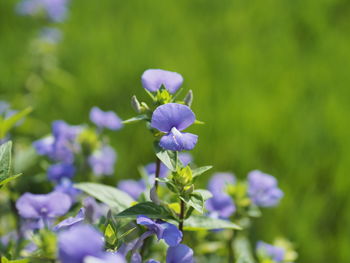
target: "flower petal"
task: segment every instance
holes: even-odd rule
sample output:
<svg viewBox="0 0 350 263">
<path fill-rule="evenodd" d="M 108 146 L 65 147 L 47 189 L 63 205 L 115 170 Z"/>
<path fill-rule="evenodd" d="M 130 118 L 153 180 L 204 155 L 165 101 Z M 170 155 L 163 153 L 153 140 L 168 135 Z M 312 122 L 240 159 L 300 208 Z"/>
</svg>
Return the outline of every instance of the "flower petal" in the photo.
<svg viewBox="0 0 350 263">
<path fill-rule="evenodd" d="M 174 127 L 181 131 L 185 129 L 194 123 L 195 119 L 195 115 L 189 107 L 185 105 L 174 103 L 170 103 L 159 106 L 153 113 L 151 123 L 152 127 L 157 129 L 162 132 L 168 133 Z"/>
<path fill-rule="evenodd" d="M 169 223 L 163 223 L 162 226 L 165 227 L 162 237 L 165 241 L 170 247 L 175 246 L 176 246 L 181 242 L 183 235 L 181 231 L 174 225 Z"/>
<path fill-rule="evenodd" d="M 178 262 L 185 263 L 192 263 L 194 262 L 193 257 L 193 250 L 187 246 L 183 244 L 179 244 L 178 246 L 173 247 L 169 247 L 167 251 L 166 262 L 167 263 L 180 263 Z"/>
<path fill-rule="evenodd" d="M 211 193 L 216 194 L 220 194 L 225 192 L 226 185 L 235 184 L 236 180 L 235 176 L 231 173 L 215 173 L 211 178 L 208 184 L 208 188 Z"/>
<path fill-rule="evenodd" d="M 171 93 L 175 93 L 182 84 L 183 82 L 183 78 L 179 73 L 158 69 L 147 69 L 143 74 L 141 78 L 142 83 L 143 87 L 149 91 L 154 92 L 155 92 L 160 89 L 162 85 Z"/>
<path fill-rule="evenodd" d="M 196 144 L 198 139 L 198 136 L 194 134 L 188 133 L 182 133 L 175 129 L 177 128 L 173 128 L 169 134 L 163 136 L 160 141 L 159 144 L 162 148 L 169 150 L 175 151 L 192 150 Z"/>
<path fill-rule="evenodd" d="M 121 120 L 114 111 L 103 111 L 99 108 L 97 107 L 93 107 L 90 112 L 90 120 L 98 126 L 98 127 L 103 128 L 107 128 L 111 130 L 118 130 L 123 127 L 122 121 Z"/>
</svg>

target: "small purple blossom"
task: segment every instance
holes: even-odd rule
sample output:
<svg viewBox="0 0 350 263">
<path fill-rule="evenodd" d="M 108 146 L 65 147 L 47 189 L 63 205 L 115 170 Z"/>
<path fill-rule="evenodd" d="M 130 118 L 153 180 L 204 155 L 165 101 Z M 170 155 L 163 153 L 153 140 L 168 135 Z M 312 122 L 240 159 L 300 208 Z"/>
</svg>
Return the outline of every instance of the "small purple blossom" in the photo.
<svg viewBox="0 0 350 263">
<path fill-rule="evenodd" d="M 54 227 L 54 231 L 70 229 L 68 228 L 75 226 L 84 222 L 85 216 L 85 209 L 83 208 L 81 208 L 78 213 L 75 217 L 70 217 L 65 219 L 59 223 Z"/>
<path fill-rule="evenodd" d="M 99 108 L 97 107 L 93 107 L 90 112 L 90 120 L 100 128 L 106 128 L 112 130 L 118 130 L 122 128 L 123 127 L 122 120 L 118 117 L 116 113 L 112 111 L 103 111 Z"/>
<path fill-rule="evenodd" d="M 215 218 L 216 217 L 226 219 L 230 217 L 236 210 L 236 207 L 233 200 L 229 195 L 225 194 L 219 194 L 217 195 L 213 195 L 213 197 L 207 200 L 206 203 L 206 209 L 210 212 L 210 216 Z"/>
<path fill-rule="evenodd" d="M 159 90 L 162 86 L 164 86 L 166 90 L 173 94 L 174 93 L 179 89 L 183 82 L 183 78 L 179 73 L 158 69 L 147 69 L 143 74 L 141 78 L 142 84 L 145 89 L 151 92 L 155 92 Z"/>
<path fill-rule="evenodd" d="M 58 164 L 51 165 L 48 169 L 47 173 L 48 177 L 49 180 L 57 183 L 58 182 L 62 180 L 60 179 L 66 178 L 71 179 L 74 175 L 76 170 L 73 164 L 65 163 L 56 163 Z"/>
<path fill-rule="evenodd" d="M 68 0 L 23 0 L 17 5 L 16 9 L 19 14 L 24 15 L 39 15 L 42 11 L 43 13 L 44 11 L 48 18 L 55 22 L 61 22 L 66 18 L 67 14 L 67 6 Z"/>
<path fill-rule="evenodd" d="M 157 235 L 158 240 L 162 239 L 170 246 L 175 246 L 179 244 L 181 242 L 182 238 L 182 232 L 178 230 L 178 229 L 175 225 L 159 220 L 154 221 L 149 218 L 141 215 L 137 217 L 137 224 L 143 225 L 147 227 L 149 235 L 148 236 L 153 234 Z"/>
<path fill-rule="evenodd" d="M 89 256 L 84 259 L 84 263 L 122 263 L 126 263 L 126 262 L 125 258 L 121 255 L 117 253 L 108 252 L 104 252 L 99 258 L 95 257 Z"/>
<path fill-rule="evenodd" d="M 233 200 L 225 191 L 226 186 L 231 184 L 235 184 L 236 180 L 233 174 L 229 173 L 217 173 L 213 175 L 208 184 L 208 189 L 214 196 L 206 201 L 206 207 L 212 217 L 217 217 L 225 219 L 229 218 L 236 210 L 236 207 Z"/>
<path fill-rule="evenodd" d="M 275 262 L 283 262 L 285 255 L 286 252 L 284 248 L 279 247 L 271 245 L 267 243 L 260 241 L 257 244 L 256 251 L 257 249 L 257 253 L 263 257 L 267 257 L 271 258 Z"/>
<path fill-rule="evenodd" d="M 185 105 L 174 103 L 169 103 L 159 106 L 153 113 L 151 123 L 152 127 L 166 134 L 160 140 L 159 144 L 162 148 L 175 151 L 192 150 L 196 144 L 198 139 L 198 136 L 194 134 L 180 132 L 185 129 L 194 123 L 195 119 L 195 115 L 189 107 Z"/>
<path fill-rule="evenodd" d="M 73 186 L 73 182 L 70 179 L 66 178 L 62 178 L 59 183 L 55 187 L 55 191 L 64 193 L 70 197 L 72 202 L 74 203 L 75 202 L 77 197 L 81 192 L 81 191 L 77 189 Z"/>
<path fill-rule="evenodd" d="M 276 178 L 270 175 L 260 172 L 262 171 L 254 170 L 248 174 L 248 194 L 254 204 L 261 207 L 269 207 L 276 206 L 280 200 L 283 196 L 283 192 L 278 188 Z"/>
<path fill-rule="evenodd" d="M 72 203 L 70 198 L 66 194 L 59 192 L 55 191 L 48 194 L 37 194 L 25 193 L 18 199 L 16 203 L 16 207 L 19 213 L 23 218 L 32 219 L 48 219 L 57 217 L 66 214 L 70 208 Z"/>
<path fill-rule="evenodd" d="M 58 236 L 59 258 L 62 263 L 83 263 L 86 256 L 98 257 L 102 256 L 103 252 L 104 242 L 102 234 L 90 225 L 80 224 L 65 231 L 59 232 Z"/>
<path fill-rule="evenodd" d="M 220 194 L 225 193 L 225 188 L 229 185 L 235 184 L 236 183 L 236 179 L 234 175 L 231 173 L 224 173 L 220 172 L 222 173 L 215 173 L 211 178 L 208 184 L 208 190 L 214 194 Z"/>
<path fill-rule="evenodd" d="M 136 200 L 137 200 L 142 193 L 146 190 L 146 186 L 143 179 L 139 180 L 138 181 L 129 179 L 130 180 L 123 180 L 119 181 L 118 186 L 119 189 L 125 192 L 130 195 L 130 196 Z"/>
<path fill-rule="evenodd" d="M 108 210 L 108 207 L 102 203 L 98 203 L 93 197 L 88 197 L 83 200 L 83 205 L 85 209 L 85 217 L 90 221 L 94 223 L 98 221 L 101 217 L 102 216 L 106 215 Z"/>
<path fill-rule="evenodd" d="M 179 245 L 173 247 L 169 247 L 167 251 L 166 259 L 166 263 L 180 263 L 178 262 L 185 263 L 193 263 L 194 261 L 193 256 L 194 254 L 192 249 L 187 246 L 183 244 L 179 244 Z"/>
<path fill-rule="evenodd" d="M 96 151 L 90 156 L 88 160 L 89 164 L 91 167 L 94 174 L 98 176 L 105 175 L 112 175 L 114 172 L 114 167 L 116 160 L 116 153 L 112 147 L 108 146 L 103 146 L 100 150 Z"/>
</svg>

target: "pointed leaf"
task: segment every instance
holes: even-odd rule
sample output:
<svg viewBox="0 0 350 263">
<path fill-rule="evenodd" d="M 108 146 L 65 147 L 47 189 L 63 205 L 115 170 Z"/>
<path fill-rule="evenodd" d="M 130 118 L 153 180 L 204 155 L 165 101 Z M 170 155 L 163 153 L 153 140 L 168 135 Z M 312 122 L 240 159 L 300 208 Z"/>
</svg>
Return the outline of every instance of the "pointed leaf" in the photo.
<svg viewBox="0 0 350 263">
<path fill-rule="evenodd" d="M 134 201 L 132 197 L 131 197 L 126 193 L 114 187 L 106 185 L 95 183 L 89 183 L 85 182 L 87 183 L 80 183 L 73 185 L 78 189 L 79 189 L 92 196 L 109 206 L 111 208 L 115 208 L 119 211 L 121 211 L 125 209 L 131 205 Z"/>
<path fill-rule="evenodd" d="M 140 121 L 143 120 L 147 120 L 148 118 L 148 116 L 146 115 L 140 115 L 135 117 L 134 117 L 123 121 L 123 124 L 127 124 Z"/>
<path fill-rule="evenodd" d="M 139 203 L 121 212 L 114 217 L 121 218 L 137 218 L 137 216 L 142 215 L 155 219 L 167 219 L 172 218 L 171 215 L 168 210 L 163 207 L 163 206 L 155 204 L 151 202 L 142 202 L 144 203 Z"/>
<path fill-rule="evenodd" d="M 211 169 L 214 166 L 203 166 L 192 170 L 192 176 L 195 177 L 196 177 Z"/>
</svg>

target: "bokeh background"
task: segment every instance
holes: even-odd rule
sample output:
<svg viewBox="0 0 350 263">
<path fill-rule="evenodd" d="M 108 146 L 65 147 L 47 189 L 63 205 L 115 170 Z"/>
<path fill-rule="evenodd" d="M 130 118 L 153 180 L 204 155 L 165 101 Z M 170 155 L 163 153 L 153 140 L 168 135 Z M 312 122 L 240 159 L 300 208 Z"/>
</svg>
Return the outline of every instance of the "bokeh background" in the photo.
<svg viewBox="0 0 350 263">
<path fill-rule="evenodd" d="M 196 163 L 203 165 L 213 164 L 216 171 L 232 171 L 240 178 L 244 178 L 249 170 L 258 169 L 276 176 L 286 196 L 278 208 L 263 210 L 264 216 L 256 221 L 253 238 L 272 241 L 275 236 L 286 236 L 295 243 L 300 254 L 299 262 L 309 263 L 350 262 L 350 178 L 347 174 L 350 167 L 349 113 L 350 85 L 350 2 L 346 0 L 234 0 L 208 1 L 190 0 L 167 1 L 163 0 L 99 1 L 71 0 L 68 21 L 55 25 L 62 30 L 63 38 L 54 54 L 59 69 L 44 75 L 44 80 L 31 78 L 33 67 L 31 42 L 43 25 L 43 21 L 17 15 L 13 9 L 17 1 L 0 1 L 0 98 L 12 103 L 14 108 L 34 107 L 31 125 L 24 128 L 31 138 L 37 139 L 49 132 L 51 120 L 63 119 L 72 124 L 88 122 L 88 112 L 94 104 L 105 110 L 115 110 L 123 120 L 134 115 L 130 107 L 130 97 L 135 94 L 141 98 L 147 99 L 141 87 L 140 76 L 145 69 L 152 68 L 168 69 L 183 74 L 185 89 L 193 89 L 195 96 L 193 107 L 199 119 L 205 121 L 207 125 L 194 127 L 193 131 L 199 134 L 199 142 L 193 153 Z M 119 156 L 115 178 L 138 177 L 136 166 L 153 161 L 151 139 L 142 124 L 135 124 L 111 135 Z M 203 177 L 202 186 L 206 184 L 207 178 Z"/>
</svg>

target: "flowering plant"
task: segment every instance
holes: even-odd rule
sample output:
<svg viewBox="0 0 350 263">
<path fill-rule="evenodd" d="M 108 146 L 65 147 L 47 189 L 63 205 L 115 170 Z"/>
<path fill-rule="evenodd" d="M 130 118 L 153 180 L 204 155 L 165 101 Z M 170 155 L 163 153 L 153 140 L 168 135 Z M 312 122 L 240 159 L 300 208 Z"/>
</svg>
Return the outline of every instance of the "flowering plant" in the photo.
<svg viewBox="0 0 350 263">
<path fill-rule="evenodd" d="M 257 243 L 255 254 L 250 243 L 250 232 L 254 219 L 261 216 L 261 209 L 277 206 L 283 196 L 275 177 L 256 170 L 249 173 L 246 180 L 239 180 L 230 172 L 216 173 L 210 178 L 207 189 L 198 188 L 197 179 L 206 175 L 212 166 L 197 166 L 188 152 L 201 142 L 198 135 L 185 131 L 193 125 L 202 124 L 191 108 L 194 93 L 190 90 L 181 100 L 180 95 L 183 78 L 178 73 L 157 69 L 148 69 L 143 74 L 141 80 L 144 89 L 149 96 L 150 102 L 140 102 L 136 96 L 132 97 L 131 104 L 138 116 L 122 121 L 114 111 L 104 111 L 97 107 L 91 108 L 90 119 L 93 125 L 70 125 L 63 121 L 53 121 L 51 134 L 34 142 L 36 161 L 46 173 L 41 179 L 47 190 L 41 194 L 16 191 L 16 185 L 23 177 L 15 173 L 12 164 L 12 141 L 17 144 L 16 138 L 11 138 L 9 131 L 31 110 L 9 114 L 9 104 L 2 107 L 0 114 L 1 147 L 0 152 L 0 184 L 3 198 L 1 200 L 9 210 L 1 215 L 1 222 L 14 218 L 15 225 L 8 224 L 8 232 L 1 233 L 0 248 L 3 262 L 60 262 L 64 263 L 153 262 L 182 263 L 203 262 L 258 262 L 263 263 L 294 262 L 296 255 L 291 244 L 283 239 L 277 239 L 273 245 L 261 241 Z M 140 180 L 120 180 L 116 186 L 111 185 L 107 179 L 113 176 L 117 155 L 104 131 L 110 129 L 113 133 L 133 122 L 144 122 L 147 130 L 154 140 L 154 162 L 140 168 Z"/>
</svg>

